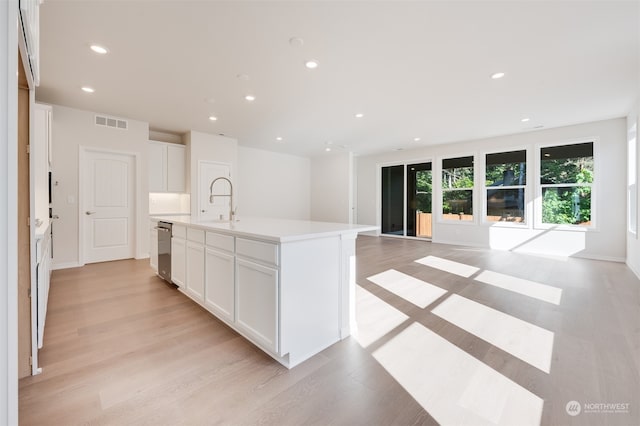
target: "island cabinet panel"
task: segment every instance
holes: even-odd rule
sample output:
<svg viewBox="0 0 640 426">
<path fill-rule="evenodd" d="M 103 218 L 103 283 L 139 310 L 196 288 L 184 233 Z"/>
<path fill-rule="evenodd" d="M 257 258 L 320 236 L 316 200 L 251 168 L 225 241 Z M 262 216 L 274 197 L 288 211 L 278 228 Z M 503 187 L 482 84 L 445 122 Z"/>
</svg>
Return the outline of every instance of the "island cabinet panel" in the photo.
<svg viewBox="0 0 640 426">
<path fill-rule="evenodd" d="M 150 251 L 149 249 L 150 255 L 150 265 L 154 272 L 158 273 L 158 233 L 157 228 L 158 221 L 150 221 L 150 241 L 149 245 Z"/>
<path fill-rule="evenodd" d="M 235 256 L 231 253 L 212 248 L 208 246 L 206 248 L 205 271 L 205 306 L 222 319 L 232 323 L 235 322 Z"/>
<path fill-rule="evenodd" d="M 279 265 L 278 245 L 266 242 L 241 238 L 237 238 L 236 245 L 236 251 L 238 255 L 252 259 L 263 263 L 275 265 Z"/>
<path fill-rule="evenodd" d="M 205 277 L 205 248 L 204 244 L 205 238 L 204 231 L 196 229 L 187 228 L 186 261 L 186 291 L 193 298 L 200 303 L 204 303 Z"/>
<path fill-rule="evenodd" d="M 171 250 L 171 281 L 181 288 L 185 288 L 186 283 L 186 228 L 183 226 L 174 225 L 172 229 Z"/>
<path fill-rule="evenodd" d="M 236 309 L 237 327 L 245 333 L 248 338 L 269 351 L 275 354 L 279 353 L 278 343 L 279 301 L 279 274 L 276 268 L 259 264 L 250 260 L 239 257 L 236 260 L 236 282 L 237 288 Z"/>
<path fill-rule="evenodd" d="M 294 366 L 341 339 L 341 300 L 342 240 L 338 235 L 330 237 L 283 243 L 281 247 L 282 264 L 280 268 L 280 320 L 281 330 L 280 349 L 282 353 L 289 354 L 289 366 Z"/>
</svg>

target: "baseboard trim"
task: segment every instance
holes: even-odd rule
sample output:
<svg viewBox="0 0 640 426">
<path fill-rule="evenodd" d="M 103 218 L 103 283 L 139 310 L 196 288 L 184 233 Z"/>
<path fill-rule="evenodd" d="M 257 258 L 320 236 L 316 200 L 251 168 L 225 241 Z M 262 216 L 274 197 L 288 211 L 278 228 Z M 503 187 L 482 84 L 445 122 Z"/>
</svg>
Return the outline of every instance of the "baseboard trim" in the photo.
<svg viewBox="0 0 640 426">
<path fill-rule="evenodd" d="M 84 266 L 77 262 L 67 262 L 65 263 L 55 263 L 53 264 L 51 269 L 54 270 L 64 269 L 75 268 Z"/>
<path fill-rule="evenodd" d="M 625 263 L 626 259 L 623 257 L 608 256 L 590 255 L 582 255 L 578 254 L 573 256 L 568 256 L 571 257 L 592 260 L 605 261 L 621 263 Z"/>
<path fill-rule="evenodd" d="M 440 244 L 452 245 L 464 247 L 482 248 L 492 250 L 497 250 L 483 244 L 466 242 L 462 241 L 453 241 L 437 239 L 432 238 L 431 242 L 433 243 Z"/>
<path fill-rule="evenodd" d="M 635 269 L 630 263 L 631 262 L 625 261 L 626 264 L 629 269 L 635 274 L 638 279 L 640 279 L 640 271 Z"/>
</svg>

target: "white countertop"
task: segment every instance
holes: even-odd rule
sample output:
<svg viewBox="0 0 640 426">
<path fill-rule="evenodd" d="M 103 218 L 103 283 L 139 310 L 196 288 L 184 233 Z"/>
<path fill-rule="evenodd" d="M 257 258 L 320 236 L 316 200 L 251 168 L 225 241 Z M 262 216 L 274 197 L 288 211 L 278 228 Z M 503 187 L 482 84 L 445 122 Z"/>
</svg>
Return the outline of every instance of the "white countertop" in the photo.
<svg viewBox="0 0 640 426">
<path fill-rule="evenodd" d="M 200 222 L 188 215 L 168 216 L 152 216 L 150 219 L 184 225 L 205 230 L 278 242 L 287 242 L 318 238 L 377 230 L 378 226 L 296 220 L 248 217 L 240 217 L 236 222 L 208 221 Z"/>
</svg>

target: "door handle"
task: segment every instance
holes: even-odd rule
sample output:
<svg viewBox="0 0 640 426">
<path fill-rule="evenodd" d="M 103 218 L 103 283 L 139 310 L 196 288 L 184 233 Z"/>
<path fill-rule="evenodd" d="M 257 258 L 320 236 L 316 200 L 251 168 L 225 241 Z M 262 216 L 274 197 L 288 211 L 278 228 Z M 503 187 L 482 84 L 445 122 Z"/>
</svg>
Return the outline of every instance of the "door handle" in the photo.
<svg viewBox="0 0 640 426">
<path fill-rule="evenodd" d="M 94 211 L 86 211 L 85 214 L 87 215 L 91 215 L 97 213 Z"/>
</svg>

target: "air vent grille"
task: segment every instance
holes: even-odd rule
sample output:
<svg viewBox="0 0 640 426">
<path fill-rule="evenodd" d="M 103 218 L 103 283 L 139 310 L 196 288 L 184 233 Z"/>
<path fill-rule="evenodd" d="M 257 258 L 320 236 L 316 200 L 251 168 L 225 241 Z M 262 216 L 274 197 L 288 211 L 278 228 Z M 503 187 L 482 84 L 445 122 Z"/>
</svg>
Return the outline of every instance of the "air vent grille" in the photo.
<svg viewBox="0 0 640 426">
<path fill-rule="evenodd" d="M 95 115 L 95 125 L 102 126 L 126 130 L 128 129 L 128 122 L 125 120 L 118 119 L 110 117 Z"/>
</svg>

